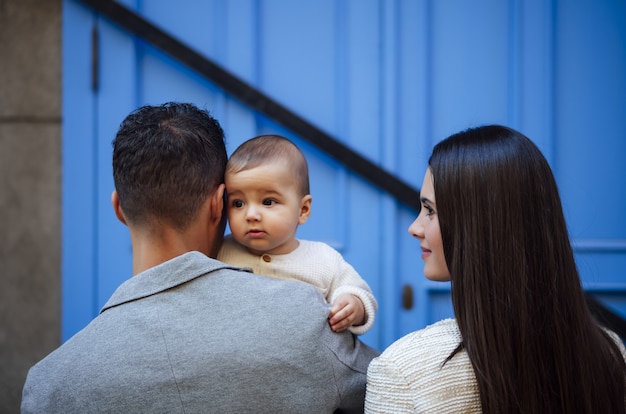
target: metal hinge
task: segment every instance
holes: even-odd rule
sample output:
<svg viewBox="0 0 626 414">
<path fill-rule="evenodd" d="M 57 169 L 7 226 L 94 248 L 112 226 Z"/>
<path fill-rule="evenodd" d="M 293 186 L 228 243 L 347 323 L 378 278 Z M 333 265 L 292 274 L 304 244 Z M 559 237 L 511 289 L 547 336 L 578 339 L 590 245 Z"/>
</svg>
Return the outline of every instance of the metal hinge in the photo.
<svg viewBox="0 0 626 414">
<path fill-rule="evenodd" d="M 97 92 L 99 87 L 99 34 L 98 27 L 95 22 L 92 29 L 91 42 L 91 63 L 92 67 L 91 74 L 91 87 L 93 92 Z"/>
</svg>

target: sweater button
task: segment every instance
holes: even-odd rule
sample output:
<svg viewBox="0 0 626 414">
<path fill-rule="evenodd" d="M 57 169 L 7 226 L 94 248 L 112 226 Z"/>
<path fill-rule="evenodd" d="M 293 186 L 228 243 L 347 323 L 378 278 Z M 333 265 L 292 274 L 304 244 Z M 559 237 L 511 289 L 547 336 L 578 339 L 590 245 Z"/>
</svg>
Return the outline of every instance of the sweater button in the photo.
<svg viewBox="0 0 626 414">
<path fill-rule="evenodd" d="M 270 256 L 266 254 L 265 253 L 262 257 L 263 261 L 267 262 L 267 263 L 271 262 L 271 256 Z"/>
</svg>

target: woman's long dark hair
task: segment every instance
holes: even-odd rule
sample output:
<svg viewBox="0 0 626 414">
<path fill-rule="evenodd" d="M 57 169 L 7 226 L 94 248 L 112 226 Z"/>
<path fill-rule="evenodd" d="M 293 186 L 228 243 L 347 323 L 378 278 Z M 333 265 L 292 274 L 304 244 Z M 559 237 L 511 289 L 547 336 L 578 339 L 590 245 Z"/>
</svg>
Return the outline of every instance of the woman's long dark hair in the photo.
<svg viewBox="0 0 626 414">
<path fill-rule="evenodd" d="M 476 374 L 483 413 L 625 413 L 625 364 L 619 349 L 607 333 L 593 320 L 586 303 L 569 238 L 556 183 L 549 165 L 537 147 L 527 137 L 510 128 L 494 125 L 470 129 L 454 135 L 436 145 L 429 162 L 434 179 L 434 190 L 446 261 L 451 274 L 453 307 L 463 340 L 459 348 L 465 348 Z"/>
</svg>

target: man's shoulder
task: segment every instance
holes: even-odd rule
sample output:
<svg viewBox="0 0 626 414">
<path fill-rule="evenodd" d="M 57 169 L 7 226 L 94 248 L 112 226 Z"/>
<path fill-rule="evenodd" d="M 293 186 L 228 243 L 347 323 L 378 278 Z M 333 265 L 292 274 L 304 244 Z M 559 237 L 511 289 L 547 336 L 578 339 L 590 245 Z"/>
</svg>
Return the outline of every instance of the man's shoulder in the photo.
<svg viewBox="0 0 626 414">
<path fill-rule="evenodd" d="M 97 346 L 89 333 L 91 329 L 88 325 L 33 366 L 28 372 L 23 391 L 22 406 L 22 413 L 51 412 L 60 412 L 68 406 L 74 404 L 78 404 L 78 400 L 68 402 L 75 398 L 82 398 L 84 389 L 89 385 L 92 380 L 90 368 L 100 363 L 96 356 L 91 353 L 89 346 Z M 79 403 L 84 404 L 85 400 Z"/>
<path fill-rule="evenodd" d="M 293 279 L 284 279 L 253 273 L 236 275 L 237 279 L 242 282 L 245 286 L 265 292 L 273 296 L 277 302 L 299 307 L 314 307 L 322 309 L 326 313 L 328 306 L 320 292 L 312 285 L 308 283 Z M 230 270 L 225 268 L 224 275 L 228 275 Z"/>
</svg>

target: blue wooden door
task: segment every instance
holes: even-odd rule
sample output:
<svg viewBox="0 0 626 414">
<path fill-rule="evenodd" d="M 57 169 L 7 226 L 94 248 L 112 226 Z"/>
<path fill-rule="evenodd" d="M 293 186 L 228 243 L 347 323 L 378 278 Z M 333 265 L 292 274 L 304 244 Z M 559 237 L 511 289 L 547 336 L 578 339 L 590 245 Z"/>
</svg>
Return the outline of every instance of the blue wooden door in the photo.
<svg viewBox="0 0 626 414">
<path fill-rule="evenodd" d="M 501 123 L 517 128 L 532 138 L 546 154 L 557 177 L 585 287 L 622 315 L 626 315 L 626 113 L 626 4 L 617 0 L 520 1 L 482 0 L 394 0 L 312 1 L 266 0 L 149 1 L 131 0 L 120 2 L 390 172 L 417 188 L 421 183 L 430 149 L 437 141 L 458 130 L 484 123 Z M 428 282 L 423 276 L 418 243 L 405 232 L 416 212 L 349 170 L 305 140 L 226 94 L 217 86 L 76 0 L 64 0 L 63 160 L 63 336 L 65 340 L 92 319 L 116 287 L 131 275 L 131 250 L 127 229 L 114 218 L 109 202 L 113 186 L 111 174 L 111 141 L 122 118 L 138 105 L 187 100 L 210 110 L 221 122 L 227 135 L 229 153 L 247 138 L 263 133 L 280 133 L 293 139 L 304 151 L 310 164 L 313 201 L 313 217 L 299 231 L 299 237 L 325 241 L 340 250 L 372 287 L 381 307 L 374 328 L 362 338 L 381 350 L 402 335 L 452 314 L 447 284 Z M 403 294 L 410 296 L 412 304 L 403 303 Z"/>
</svg>

